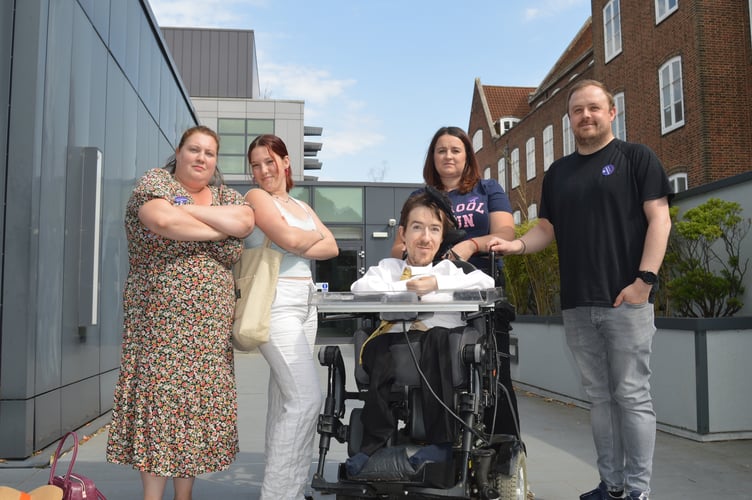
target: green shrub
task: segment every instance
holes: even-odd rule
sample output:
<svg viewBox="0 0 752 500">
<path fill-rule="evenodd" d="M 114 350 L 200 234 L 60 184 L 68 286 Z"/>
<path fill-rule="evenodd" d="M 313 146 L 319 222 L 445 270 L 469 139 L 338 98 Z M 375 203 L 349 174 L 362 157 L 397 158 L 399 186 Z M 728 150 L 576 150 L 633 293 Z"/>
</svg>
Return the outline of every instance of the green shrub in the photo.
<svg viewBox="0 0 752 500">
<path fill-rule="evenodd" d="M 542 315 L 551 315 L 560 312 L 559 295 L 559 275 L 557 247 L 554 240 L 546 249 L 536 253 L 523 255 L 510 255 L 504 257 L 504 270 L 506 282 L 506 289 L 510 302 L 515 305 L 517 314 Z M 536 220 L 518 225 L 515 230 L 518 238 L 538 223 Z"/>
<path fill-rule="evenodd" d="M 732 316 L 743 307 L 742 299 L 745 289 L 743 282 L 749 259 L 741 257 L 741 243 L 750 229 L 750 220 L 741 216 L 742 209 L 738 203 L 712 198 L 700 205 L 685 212 L 682 219 L 678 220 L 678 209 L 672 209 L 673 227 L 661 275 L 666 286 L 657 299 L 658 309 L 668 315 L 687 317 L 715 317 Z"/>
</svg>

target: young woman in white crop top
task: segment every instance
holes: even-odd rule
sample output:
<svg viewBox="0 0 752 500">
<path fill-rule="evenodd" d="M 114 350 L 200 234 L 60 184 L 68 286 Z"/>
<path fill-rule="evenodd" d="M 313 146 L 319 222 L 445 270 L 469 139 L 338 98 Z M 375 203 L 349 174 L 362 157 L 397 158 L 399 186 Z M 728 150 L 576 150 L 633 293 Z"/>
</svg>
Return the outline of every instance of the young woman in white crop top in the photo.
<svg viewBox="0 0 752 500">
<path fill-rule="evenodd" d="M 307 204 L 290 196 L 289 191 L 293 185 L 287 148 L 281 139 L 273 135 L 263 135 L 256 138 L 249 147 L 248 158 L 254 180 L 261 189 L 251 189 L 245 196 L 246 202 L 254 209 L 256 228 L 246 240 L 246 247 L 261 246 L 266 235 L 272 242 L 272 247 L 284 253 L 277 286 L 271 312 L 269 342 L 261 346 L 260 351 L 270 365 L 266 434 L 266 464 L 260 499 L 303 498 L 312 456 L 316 424 L 322 398 L 313 357 L 314 342 L 317 328 L 317 310 L 308 302 L 314 287 L 311 277 L 310 260 L 323 260 L 338 256 L 338 246 L 331 232 Z"/>
</svg>

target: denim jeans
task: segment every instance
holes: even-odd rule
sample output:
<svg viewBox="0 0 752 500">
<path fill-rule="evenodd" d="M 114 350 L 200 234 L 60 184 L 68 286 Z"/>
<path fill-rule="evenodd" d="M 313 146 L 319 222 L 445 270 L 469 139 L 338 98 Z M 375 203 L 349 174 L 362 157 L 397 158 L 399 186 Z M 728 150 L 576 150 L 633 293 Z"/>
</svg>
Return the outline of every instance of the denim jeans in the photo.
<svg viewBox="0 0 752 500">
<path fill-rule="evenodd" d="M 598 459 L 597 463 L 601 480 L 612 490 L 622 489 L 649 492 L 656 430 L 656 419 L 652 404 L 649 380 L 651 372 L 649 366 L 652 342 L 655 331 L 653 304 L 623 304 L 616 308 L 604 307 L 579 307 L 562 311 L 567 341 L 579 369 L 584 390 L 591 402 L 591 426 Z"/>
</svg>

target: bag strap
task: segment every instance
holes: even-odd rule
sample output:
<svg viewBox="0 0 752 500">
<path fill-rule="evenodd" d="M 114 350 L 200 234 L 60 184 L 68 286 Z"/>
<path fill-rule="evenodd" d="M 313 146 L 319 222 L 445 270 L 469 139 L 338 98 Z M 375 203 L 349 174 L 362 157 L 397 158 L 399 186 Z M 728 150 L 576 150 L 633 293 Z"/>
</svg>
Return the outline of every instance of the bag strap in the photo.
<svg viewBox="0 0 752 500">
<path fill-rule="evenodd" d="M 264 246 L 266 248 L 270 248 L 271 244 L 271 240 L 267 237 L 269 236 L 265 236 L 264 243 L 263 247 Z"/>
<path fill-rule="evenodd" d="M 73 431 L 69 431 L 60 441 L 58 445 L 52 462 L 49 480 L 49 484 L 52 484 L 58 460 L 60 458 L 63 445 L 69 436 L 73 437 L 74 442 L 72 450 L 72 455 L 67 473 L 64 478 L 67 482 L 72 472 L 77 455 L 78 449 L 78 441 L 77 434 Z"/>
</svg>

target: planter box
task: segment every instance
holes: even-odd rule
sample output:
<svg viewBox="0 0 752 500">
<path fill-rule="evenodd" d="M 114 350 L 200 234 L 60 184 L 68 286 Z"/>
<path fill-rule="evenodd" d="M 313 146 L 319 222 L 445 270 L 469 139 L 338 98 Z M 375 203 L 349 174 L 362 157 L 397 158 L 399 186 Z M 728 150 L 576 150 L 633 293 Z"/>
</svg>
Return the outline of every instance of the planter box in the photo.
<svg viewBox="0 0 752 500">
<path fill-rule="evenodd" d="M 651 388 L 659 429 L 674 434 L 702 441 L 752 438 L 752 364 L 749 359 L 752 354 L 752 317 L 733 317 L 729 318 L 656 318 L 657 331 L 653 343 Z M 580 384 L 576 366 L 566 344 L 561 317 L 519 316 L 513 324 L 513 346 L 516 339 L 516 350 L 513 354 L 512 377 L 524 389 L 585 407 L 589 404 Z"/>
</svg>

